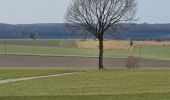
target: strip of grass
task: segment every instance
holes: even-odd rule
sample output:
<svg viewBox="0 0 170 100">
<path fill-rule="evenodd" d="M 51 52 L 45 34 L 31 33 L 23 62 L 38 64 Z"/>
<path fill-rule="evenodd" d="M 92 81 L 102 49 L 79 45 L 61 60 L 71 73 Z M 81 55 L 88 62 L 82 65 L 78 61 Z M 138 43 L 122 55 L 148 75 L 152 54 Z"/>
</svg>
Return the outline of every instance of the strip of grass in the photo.
<svg viewBox="0 0 170 100">
<path fill-rule="evenodd" d="M 84 96 L 16 96 L 4 97 L 0 97 L 0 100 L 169 100 L 170 96 L 170 93 L 155 93 L 151 94 L 138 94 L 134 95 L 136 94 L 132 95 L 100 95 Z"/>
<path fill-rule="evenodd" d="M 150 58 L 157 59 L 166 60 L 170 60 L 170 52 L 169 54 L 170 50 L 170 46 L 159 46 L 145 45 L 136 45 L 138 46 L 134 46 L 136 47 L 132 50 L 131 55 L 138 56 L 140 56 L 142 58 Z"/>
<path fill-rule="evenodd" d="M 72 56 L 89 57 L 97 57 L 98 55 L 98 50 L 94 49 L 88 49 L 70 48 L 56 47 L 38 46 L 24 46 L 8 45 L 6 50 L 7 52 L 7 54 L 19 54 L 36 55 L 43 55 L 60 56 Z M 118 49 L 112 50 L 105 50 L 104 53 L 104 57 L 123 57 L 134 56 L 144 58 L 164 60 L 170 60 L 170 55 L 169 50 L 170 52 L 170 46 L 153 46 L 141 45 L 137 45 L 131 50 Z M 3 54 L 5 53 L 4 45 L 0 45 L 0 53 Z"/>
<path fill-rule="evenodd" d="M 10 45 L 18 45 L 23 46 L 21 45 L 32 46 L 40 46 L 55 47 L 55 46 L 58 47 L 73 48 L 77 47 L 76 46 L 76 40 L 72 40 L 58 39 L 39 39 L 35 40 L 27 39 L 19 39 L 13 40 L 9 39 L 11 40 L 0 40 L 0 44 L 3 45 L 5 45 L 5 41 L 7 46 Z"/>
<path fill-rule="evenodd" d="M 38 55 L 45 55 L 60 56 L 73 56 L 71 55 L 78 56 L 97 56 L 98 52 L 97 54 L 97 50 L 90 49 L 86 49 L 70 48 L 54 47 L 38 46 L 22 46 L 8 45 L 6 50 L 7 54 L 23 54 Z M 5 50 L 3 45 L 0 45 L 0 53 L 3 54 L 5 53 Z"/>
</svg>

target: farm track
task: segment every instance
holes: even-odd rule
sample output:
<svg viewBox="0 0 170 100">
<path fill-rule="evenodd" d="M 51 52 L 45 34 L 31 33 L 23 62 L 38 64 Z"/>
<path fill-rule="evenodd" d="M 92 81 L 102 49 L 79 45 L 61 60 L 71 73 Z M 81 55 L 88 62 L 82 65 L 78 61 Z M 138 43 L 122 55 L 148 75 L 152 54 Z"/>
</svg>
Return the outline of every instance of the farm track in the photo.
<svg viewBox="0 0 170 100">
<path fill-rule="evenodd" d="M 27 77 L 20 78 L 12 79 L 0 80 L 0 84 L 4 84 L 14 82 L 23 81 L 36 79 L 47 78 L 52 77 L 56 77 L 68 75 L 73 75 L 78 73 L 61 73 L 61 74 L 47 75 L 41 76 Z"/>
<path fill-rule="evenodd" d="M 97 67 L 98 65 L 98 58 L 92 57 L 91 58 L 85 57 L 69 57 L 45 56 L 33 56 L 15 55 L 0 55 L 0 67 Z M 170 61 L 168 60 L 158 60 L 144 59 L 140 59 L 139 64 L 141 66 L 147 68 L 162 68 L 166 67 L 170 68 Z M 127 58 L 105 58 L 104 61 L 104 65 L 108 67 L 118 68 L 121 67 L 125 67 Z"/>
</svg>

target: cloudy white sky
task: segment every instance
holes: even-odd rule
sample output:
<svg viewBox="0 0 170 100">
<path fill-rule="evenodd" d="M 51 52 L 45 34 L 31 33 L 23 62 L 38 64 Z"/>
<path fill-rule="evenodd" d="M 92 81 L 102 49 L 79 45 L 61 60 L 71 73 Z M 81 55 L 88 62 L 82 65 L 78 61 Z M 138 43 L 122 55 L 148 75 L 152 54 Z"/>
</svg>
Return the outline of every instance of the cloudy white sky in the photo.
<svg viewBox="0 0 170 100">
<path fill-rule="evenodd" d="M 70 0 L 0 0 L 0 23 L 22 24 L 27 23 L 60 23 L 64 22 L 64 15 L 68 6 L 70 2 Z M 147 22 L 148 23 L 170 23 L 170 15 L 169 11 L 170 9 L 170 0 L 137 0 L 138 2 L 138 9 L 137 18 L 140 18 L 139 23 Z"/>
</svg>

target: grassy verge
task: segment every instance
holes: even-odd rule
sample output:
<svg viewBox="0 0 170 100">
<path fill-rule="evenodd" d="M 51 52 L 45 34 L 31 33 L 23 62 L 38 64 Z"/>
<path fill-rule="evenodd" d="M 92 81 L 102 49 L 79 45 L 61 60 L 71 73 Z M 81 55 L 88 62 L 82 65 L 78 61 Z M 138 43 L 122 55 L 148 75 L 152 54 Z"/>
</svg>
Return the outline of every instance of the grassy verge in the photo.
<svg viewBox="0 0 170 100">
<path fill-rule="evenodd" d="M 29 100 L 114 100 L 168 100 L 170 97 L 170 69 L 136 69 L 134 70 L 118 69 L 102 70 L 100 71 L 93 69 L 94 70 L 84 69 L 83 68 L 84 72 L 76 75 L 63 76 L 59 77 L 54 77 L 41 79 L 37 79 L 17 82 L 5 84 L 1 84 L 0 87 L 0 99 L 3 100 L 22 100 L 20 99 Z"/>
</svg>

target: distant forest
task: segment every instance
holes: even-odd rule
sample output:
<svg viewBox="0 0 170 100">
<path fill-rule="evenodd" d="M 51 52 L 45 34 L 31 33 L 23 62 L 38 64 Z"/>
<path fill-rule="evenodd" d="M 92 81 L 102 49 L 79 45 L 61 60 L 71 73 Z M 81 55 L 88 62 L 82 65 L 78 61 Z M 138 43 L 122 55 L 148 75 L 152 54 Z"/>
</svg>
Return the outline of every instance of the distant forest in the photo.
<svg viewBox="0 0 170 100">
<path fill-rule="evenodd" d="M 36 38 L 43 39 L 79 39 L 94 38 L 87 35 L 81 34 L 80 33 L 68 28 L 65 24 L 61 23 L 57 23 L 31 24 L 15 24 L 17 25 L 5 24 L 1 23 L 0 26 L 0 39 L 20 39 L 29 38 L 29 34 L 32 32 L 36 33 Z M 170 24 L 134 24 L 127 28 L 129 29 L 125 31 L 120 31 L 120 33 L 116 36 L 117 38 L 115 39 L 128 40 L 126 39 L 141 40 L 170 40 Z M 114 39 L 116 38 L 111 38 L 107 33 L 105 37 L 107 39 Z"/>
</svg>

